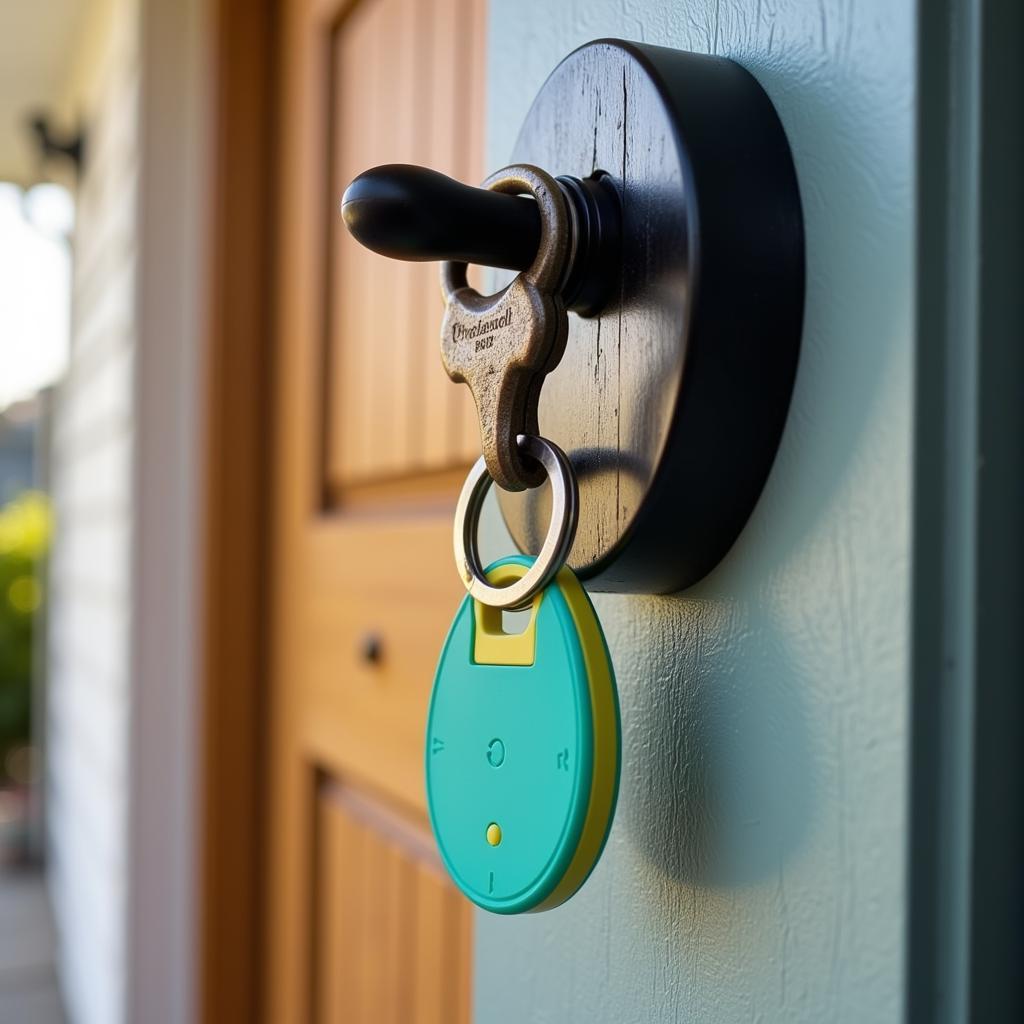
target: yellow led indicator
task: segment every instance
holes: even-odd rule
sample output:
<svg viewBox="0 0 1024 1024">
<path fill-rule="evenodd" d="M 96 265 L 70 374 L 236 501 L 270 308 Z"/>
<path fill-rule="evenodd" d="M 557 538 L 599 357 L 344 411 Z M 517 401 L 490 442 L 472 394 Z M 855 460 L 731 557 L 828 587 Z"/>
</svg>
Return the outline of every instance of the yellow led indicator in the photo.
<svg viewBox="0 0 1024 1024">
<path fill-rule="evenodd" d="M 488 843 L 493 846 L 497 846 L 501 842 L 502 834 L 500 826 L 496 823 L 491 823 L 486 830 L 486 838 Z"/>
</svg>

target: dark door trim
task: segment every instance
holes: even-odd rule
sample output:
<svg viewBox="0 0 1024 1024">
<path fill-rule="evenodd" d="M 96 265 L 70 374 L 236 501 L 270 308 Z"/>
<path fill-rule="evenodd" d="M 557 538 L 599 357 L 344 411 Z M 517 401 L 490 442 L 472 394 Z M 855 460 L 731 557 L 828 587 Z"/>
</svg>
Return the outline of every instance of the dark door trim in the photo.
<svg viewBox="0 0 1024 1024">
<path fill-rule="evenodd" d="M 912 1021 L 1012 1020 L 1024 1017 L 1024 717 L 1024 366 L 1023 211 L 1020 182 L 1024 181 L 1024 74 L 1017 51 L 1024 34 L 1024 10 L 1017 0 L 940 0 L 920 6 L 918 42 L 917 317 L 912 716 L 907 1017 Z"/>
</svg>

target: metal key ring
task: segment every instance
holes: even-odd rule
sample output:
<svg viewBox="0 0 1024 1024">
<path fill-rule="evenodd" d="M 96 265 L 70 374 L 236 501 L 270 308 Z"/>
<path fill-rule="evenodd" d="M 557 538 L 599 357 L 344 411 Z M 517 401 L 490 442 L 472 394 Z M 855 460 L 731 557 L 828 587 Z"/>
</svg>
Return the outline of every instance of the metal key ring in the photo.
<svg viewBox="0 0 1024 1024">
<path fill-rule="evenodd" d="M 538 461 L 545 469 L 552 491 L 552 510 L 550 526 L 541 549 L 534 562 L 521 578 L 506 586 L 496 587 L 489 583 L 480 562 L 476 533 L 483 501 L 492 482 L 483 457 L 472 467 L 460 494 L 455 514 L 453 541 L 456 565 L 471 597 L 487 606 L 514 611 L 528 606 L 534 596 L 548 585 L 565 562 L 575 537 L 579 514 L 577 481 L 568 458 L 558 446 L 544 438 L 531 435 L 517 435 L 517 444 L 521 453 Z"/>
<path fill-rule="evenodd" d="M 557 289 L 565 272 L 570 251 L 572 234 L 570 230 L 575 213 L 555 178 L 540 168 L 529 164 L 507 166 L 491 175 L 481 184 L 484 189 L 511 195 L 530 195 L 536 201 L 540 218 L 540 235 L 537 253 L 531 265 L 520 273 L 540 290 L 553 291 Z M 454 294 L 461 289 L 468 288 L 467 277 L 468 266 L 465 262 L 445 261 L 441 264 L 441 287 L 446 304 L 451 302 Z"/>
</svg>

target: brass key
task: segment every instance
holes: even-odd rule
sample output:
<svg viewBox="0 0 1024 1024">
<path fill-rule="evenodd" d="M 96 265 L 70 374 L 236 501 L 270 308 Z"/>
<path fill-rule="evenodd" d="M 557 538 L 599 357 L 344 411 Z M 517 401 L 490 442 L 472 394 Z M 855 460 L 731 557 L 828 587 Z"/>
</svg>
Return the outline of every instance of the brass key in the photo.
<svg viewBox="0 0 1024 1024">
<path fill-rule="evenodd" d="M 518 450 L 517 435 L 538 435 L 538 404 L 544 377 L 558 365 L 564 351 L 568 330 L 566 309 L 559 291 L 569 252 L 569 212 L 560 188 L 550 175 L 531 165 L 514 165 L 497 172 L 486 180 L 483 187 L 508 194 L 529 194 L 536 200 L 541 222 L 539 246 L 534 262 L 497 295 L 483 296 L 467 284 L 466 263 L 448 262 L 442 263 L 441 278 L 446 307 L 441 333 L 442 362 L 451 380 L 468 384 L 476 405 L 480 427 L 482 450 L 491 478 L 503 489 L 520 490 L 540 484 L 544 478 L 543 468 L 525 463 Z"/>
</svg>

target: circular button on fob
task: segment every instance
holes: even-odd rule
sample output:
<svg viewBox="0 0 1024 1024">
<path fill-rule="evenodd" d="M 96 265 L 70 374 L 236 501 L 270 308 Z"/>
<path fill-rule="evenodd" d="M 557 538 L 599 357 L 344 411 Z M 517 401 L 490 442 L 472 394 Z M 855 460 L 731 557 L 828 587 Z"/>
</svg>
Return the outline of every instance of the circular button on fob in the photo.
<svg viewBox="0 0 1024 1024">
<path fill-rule="evenodd" d="M 588 877 L 604 847 L 616 802 L 620 761 L 619 711 L 613 671 L 601 628 L 588 596 L 570 569 L 563 568 L 552 583 L 533 600 L 526 629 L 518 634 L 503 633 L 501 611 L 465 598 L 457 614 L 439 660 L 428 717 L 426 756 L 427 793 L 431 822 L 445 866 L 462 892 L 483 909 L 506 914 L 551 909 L 571 897 Z M 517 556 L 497 562 L 487 572 L 490 583 L 501 586 L 522 577 L 533 560 Z"/>
</svg>

